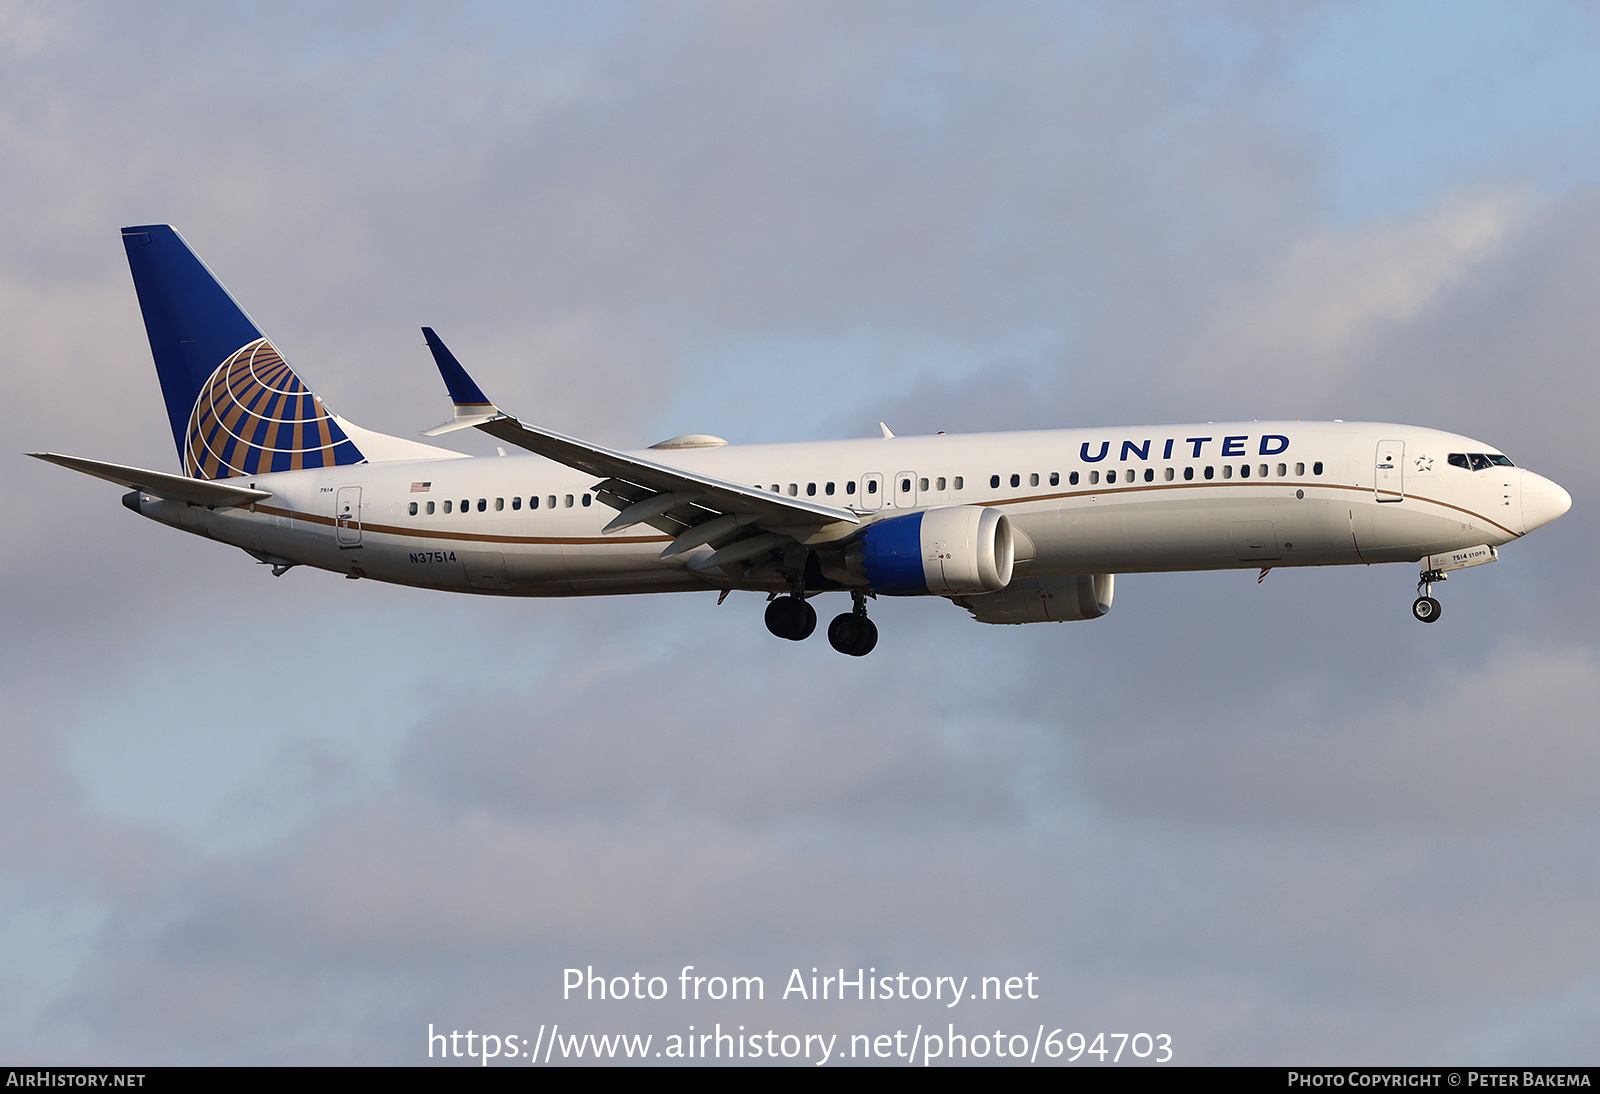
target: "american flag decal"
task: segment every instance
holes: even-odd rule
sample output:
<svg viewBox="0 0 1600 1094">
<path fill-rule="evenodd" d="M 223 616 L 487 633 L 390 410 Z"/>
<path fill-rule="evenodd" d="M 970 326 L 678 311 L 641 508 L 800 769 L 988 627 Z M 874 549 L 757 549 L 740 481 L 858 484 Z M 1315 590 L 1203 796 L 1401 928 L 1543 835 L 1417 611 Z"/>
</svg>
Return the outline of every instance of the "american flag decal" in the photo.
<svg viewBox="0 0 1600 1094">
<path fill-rule="evenodd" d="M 409 491 L 413 493 L 422 492 L 428 492 L 431 487 L 431 482 L 426 481 L 424 482 L 413 482 Z"/>
</svg>

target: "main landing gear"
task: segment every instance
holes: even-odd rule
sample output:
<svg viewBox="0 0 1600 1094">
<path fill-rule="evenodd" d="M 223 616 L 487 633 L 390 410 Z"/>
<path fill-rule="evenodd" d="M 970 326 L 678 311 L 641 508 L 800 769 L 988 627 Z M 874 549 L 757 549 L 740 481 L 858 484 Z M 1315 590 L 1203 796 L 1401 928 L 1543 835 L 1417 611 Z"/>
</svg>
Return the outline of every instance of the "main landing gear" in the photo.
<svg viewBox="0 0 1600 1094">
<path fill-rule="evenodd" d="M 852 592 L 853 610 L 835 617 L 828 627 L 828 639 L 833 648 L 839 652 L 852 656 L 864 656 L 873 650 L 878 640 L 878 632 L 875 625 L 866 615 L 865 596 L 862 592 Z"/>
<path fill-rule="evenodd" d="M 791 595 L 776 598 L 769 602 L 765 614 L 765 625 L 774 636 L 799 642 L 810 636 L 816 628 L 817 616 L 815 609 L 800 596 Z"/>
<path fill-rule="evenodd" d="M 853 592 L 854 609 L 833 619 L 828 628 L 828 640 L 834 649 L 850 656 L 864 656 L 876 647 L 879 631 L 866 614 L 865 593 Z M 775 636 L 793 641 L 802 641 L 815 631 L 817 620 L 816 610 L 798 593 L 772 599 L 766 608 L 765 621 L 768 630 Z"/>
<path fill-rule="evenodd" d="M 1442 612 L 1442 607 L 1439 601 L 1432 596 L 1432 583 L 1436 581 L 1441 582 L 1447 580 L 1447 575 L 1442 570 L 1427 570 L 1420 574 L 1417 590 L 1419 594 L 1412 607 L 1413 616 L 1420 622 L 1432 623 L 1438 620 Z"/>
</svg>

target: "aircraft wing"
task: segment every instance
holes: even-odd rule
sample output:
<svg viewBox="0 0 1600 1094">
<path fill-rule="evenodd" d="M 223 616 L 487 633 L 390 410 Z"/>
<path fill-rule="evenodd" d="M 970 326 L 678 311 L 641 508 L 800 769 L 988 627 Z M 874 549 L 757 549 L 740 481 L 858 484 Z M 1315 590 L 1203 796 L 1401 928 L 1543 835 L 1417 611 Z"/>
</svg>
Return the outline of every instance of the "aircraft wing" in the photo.
<svg viewBox="0 0 1600 1094">
<path fill-rule="evenodd" d="M 455 419 L 425 432 L 430 436 L 470 426 L 527 450 L 603 479 L 595 489 L 600 501 L 622 512 L 604 530 L 611 533 L 643 522 L 678 537 L 662 554 L 666 558 L 710 542 L 725 559 L 755 544 L 764 528 L 769 548 L 784 539 L 805 539 L 831 525 L 840 525 L 839 534 L 847 534 L 861 519 L 849 510 L 785 496 L 691 472 L 525 424 L 491 404 L 429 327 L 423 330 L 458 411 Z"/>
<path fill-rule="evenodd" d="M 250 488 L 66 455 L 51 453 L 27 453 L 27 455 L 165 499 L 214 508 L 242 506 L 273 496 L 270 491 Z"/>
</svg>

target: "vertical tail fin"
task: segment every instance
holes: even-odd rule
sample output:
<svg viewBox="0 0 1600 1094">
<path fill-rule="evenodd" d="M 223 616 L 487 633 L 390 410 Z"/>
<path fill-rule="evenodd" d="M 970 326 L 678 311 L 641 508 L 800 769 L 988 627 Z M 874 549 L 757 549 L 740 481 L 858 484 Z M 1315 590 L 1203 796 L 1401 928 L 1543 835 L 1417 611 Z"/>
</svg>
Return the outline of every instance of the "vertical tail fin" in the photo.
<svg viewBox="0 0 1600 1094">
<path fill-rule="evenodd" d="M 165 224 L 123 228 L 122 234 L 176 444 L 187 476 L 211 479 L 363 462 L 364 457 L 318 397 L 303 383 L 229 293 L 174 229 Z"/>
</svg>

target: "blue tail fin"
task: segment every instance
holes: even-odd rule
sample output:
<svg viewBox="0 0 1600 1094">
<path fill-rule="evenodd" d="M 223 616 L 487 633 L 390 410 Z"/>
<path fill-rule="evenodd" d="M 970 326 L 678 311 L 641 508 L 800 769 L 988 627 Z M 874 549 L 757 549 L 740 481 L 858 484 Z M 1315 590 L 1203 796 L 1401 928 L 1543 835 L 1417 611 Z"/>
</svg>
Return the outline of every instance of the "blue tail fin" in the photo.
<svg viewBox="0 0 1600 1094">
<path fill-rule="evenodd" d="M 363 462 L 364 457 L 314 393 L 304 385 L 255 324 L 176 231 L 166 224 L 124 228 L 122 234 L 174 436 L 186 475 L 211 479 Z"/>
</svg>

